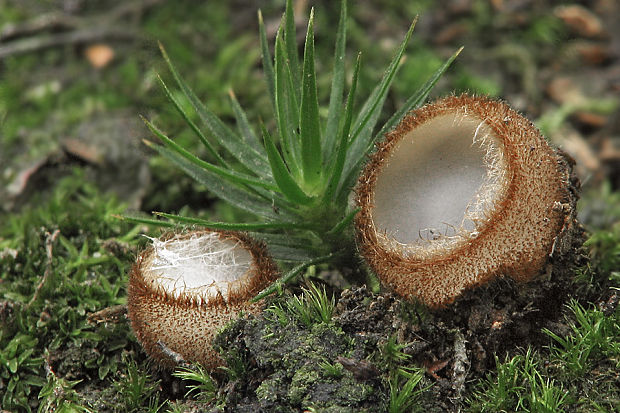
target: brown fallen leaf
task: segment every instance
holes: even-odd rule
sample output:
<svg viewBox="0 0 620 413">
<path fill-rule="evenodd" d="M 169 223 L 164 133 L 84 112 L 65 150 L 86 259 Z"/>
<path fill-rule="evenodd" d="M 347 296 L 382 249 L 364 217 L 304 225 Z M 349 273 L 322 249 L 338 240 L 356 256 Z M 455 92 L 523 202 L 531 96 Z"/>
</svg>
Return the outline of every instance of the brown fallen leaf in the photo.
<svg viewBox="0 0 620 413">
<path fill-rule="evenodd" d="M 602 161 L 607 162 L 613 162 L 620 161 L 620 142 L 616 139 L 608 138 L 602 141 L 599 157 Z"/>
<path fill-rule="evenodd" d="M 584 97 L 583 92 L 574 78 L 569 76 L 557 76 L 550 81 L 546 88 L 546 92 L 550 96 L 552 100 L 560 104 L 568 102 L 578 102 L 583 101 Z"/>
<path fill-rule="evenodd" d="M 87 317 L 87 321 L 92 324 L 109 323 L 118 323 L 124 320 L 126 316 L 127 312 L 127 305 L 116 305 L 114 306 L 108 307 L 94 313 L 90 313 Z"/>
<path fill-rule="evenodd" d="M 376 367 L 366 360 L 358 360 L 342 357 L 337 357 L 335 361 L 341 364 L 344 368 L 352 373 L 354 377 L 360 380 L 369 380 L 377 377 L 381 374 Z"/>
<path fill-rule="evenodd" d="M 600 37 L 604 35 L 605 31 L 602 23 L 598 17 L 586 8 L 580 5 L 575 4 L 571 5 L 559 6 L 554 10 L 554 14 L 559 18 L 574 32 L 582 36 L 591 38 L 594 37 Z"/>
<path fill-rule="evenodd" d="M 6 189 L 10 197 L 14 198 L 18 196 L 24 192 L 29 181 L 31 177 L 37 173 L 49 160 L 49 156 L 39 159 L 28 165 L 17 173 L 15 178 L 12 181 L 7 187 Z"/>
<path fill-rule="evenodd" d="M 582 135 L 573 129 L 565 129 L 563 132 L 562 148 L 572 157 L 576 160 L 578 165 L 577 172 L 580 177 L 583 178 L 593 175 L 600 171 L 601 165 L 600 160 L 588 142 L 584 138 Z"/>
<path fill-rule="evenodd" d="M 574 46 L 575 50 L 581 58 L 584 63 L 591 65 L 600 65 L 608 61 L 612 58 L 612 52 L 608 45 L 605 45 L 594 42 L 588 41 L 579 41 Z"/>
<path fill-rule="evenodd" d="M 608 116 L 597 113 L 590 112 L 584 111 L 576 111 L 573 116 L 582 124 L 592 128 L 601 128 L 606 124 L 608 120 Z"/>
<path fill-rule="evenodd" d="M 86 162 L 101 166 L 105 161 L 105 155 L 100 148 L 94 144 L 82 140 L 70 138 L 67 138 L 62 141 L 62 148 L 68 153 Z"/>
<path fill-rule="evenodd" d="M 94 44 L 86 48 L 84 52 L 85 56 L 89 62 L 94 68 L 99 69 L 103 68 L 109 64 L 113 60 L 115 53 L 113 49 L 109 46 L 105 44 Z"/>
<path fill-rule="evenodd" d="M 430 375 L 432 377 L 437 380 L 442 380 L 436 373 L 441 370 L 448 365 L 449 361 L 450 360 L 438 360 L 436 361 L 426 361 L 423 363 L 425 368 L 426 368 L 426 373 Z"/>
</svg>

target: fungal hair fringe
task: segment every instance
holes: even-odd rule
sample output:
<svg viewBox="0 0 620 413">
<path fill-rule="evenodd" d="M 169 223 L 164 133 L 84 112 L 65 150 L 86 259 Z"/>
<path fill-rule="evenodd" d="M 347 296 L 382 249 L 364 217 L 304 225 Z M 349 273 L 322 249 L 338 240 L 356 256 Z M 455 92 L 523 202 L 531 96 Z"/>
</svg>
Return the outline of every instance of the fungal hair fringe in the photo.
<svg viewBox="0 0 620 413">
<path fill-rule="evenodd" d="M 377 236 L 389 250 L 396 251 L 407 256 L 413 256 L 424 259 L 443 253 L 448 249 L 457 247 L 476 237 L 504 197 L 508 173 L 503 151 L 503 145 L 485 119 L 476 119 L 473 114 L 468 113 L 466 108 L 458 108 L 454 115 L 451 127 L 455 129 L 460 128 L 464 120 L 475 118 L 478 124 L 473 133 L 471 145 L 480 147 L 484 152 L 482 162 L 486 171 L 484 179 L 466 207 L 460 225 L 453 225 L 446 223 L 444 233 L 428 228 L 420 230 L 420 237 L 415 243 L 402 243 L 385 231 L 377 231 Z M 448 113 L 427 120 L 432 121 L 452 114 Z M 465 228 L 467 223 L 473 225 L 472 229 Z M 469 130 L 469 126 L 465 126 L 464 130 Z M 449 234 L 450 228 L 455 233 Z"/>
<path fill-rule="evenodd" d="M 251 256 L 244 250 L 239 241 L 222 240 L 218 233 L 202 232 L 184 238 L 174 237 L 163 239 L 147 237 L 151 240 L 154 253 L 149 270 L 161 277 L 167 291 L 177 297 L 184 291 L 194 291 L 198 293 L 198 300 L 204 294 L 213 296 L 219 294 L 226 297 L 232 283 L 236 282 L 249 271 L 251 264 Z"/>
</svg>

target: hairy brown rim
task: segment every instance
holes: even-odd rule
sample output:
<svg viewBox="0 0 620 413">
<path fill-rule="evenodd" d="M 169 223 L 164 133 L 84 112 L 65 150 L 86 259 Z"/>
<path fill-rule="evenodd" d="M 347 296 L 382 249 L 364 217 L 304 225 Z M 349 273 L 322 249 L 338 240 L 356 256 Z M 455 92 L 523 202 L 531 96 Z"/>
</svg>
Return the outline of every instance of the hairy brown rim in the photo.
<svg viewBox="0 0 620 413">
<path fill-rule="evenodd" d="M 404 297 L 418 300 L 431 307 L 442 307 L 452 302 L 467 289 L 484 284 L 496 277 L 507 275 L 518 281 L 527 281 L 539 274 L 557 244 L 565 244 L 561 238 L 574 223 L 576 197 L 570 184 L 571 164 L 549 145 L 531 122 L 501 102 L 482 97 L 462 95 L 447 97 L 413 111 L 379 143 L 359 179 L 356 189 L 356 202 L 361 209 L 355 220 L 358 244 L 362 255 L 383 283 Z M 465 234 L 460 242 L 451 244 L 439 251 L 425 253 L 390 240 L 389 234 L 376 227 L 373 217 L 377 180 L 389 161 L 390 155 L 404 137 L 422 125 L 440 116 L 452 113 L 481 122 L 501 144 L 498 149 L 502 151 L 503 169 L 498 198 L 493 202 L 493 211 L 485 211 L 485 221 L 477 223 L 475 236 Z"/>
<path fill-rule="evenodd" d="M 217 332 L 227 323 L 237 317 L 240 312 L 257 314 L 262 307 L 262 303 L 253 303 L 249 301 L 278 277 L 277 266 L 267 253 L 265 245 L 242 233 L 229 231 L 195 231 L 185 234 L 165 234 L 163 239 L 185 239 L 191 236 L 209 233 L 218 233 L 221 240 L 231 240 L 237 242 L 252 255 L 252 264 L 243 283 L 232 287 L 227 295 L 218 294 L 201 300 L 190 294 L 182 294 L 176 297 L 159 286 L 146 281 L 145 274 L 154 252 L 153 248 L 149 248 L 140 255 L 129 276 L 128 297 L 128 313 L 134 333 L 146 352 L 162 366 L 171 367 L 176 364 L 167 350 L 177 353 L 186 361 L 197 362 L 210 369 L 223 365 L 223 361 L 212 347 L 211 343 Z"/>
</svg>

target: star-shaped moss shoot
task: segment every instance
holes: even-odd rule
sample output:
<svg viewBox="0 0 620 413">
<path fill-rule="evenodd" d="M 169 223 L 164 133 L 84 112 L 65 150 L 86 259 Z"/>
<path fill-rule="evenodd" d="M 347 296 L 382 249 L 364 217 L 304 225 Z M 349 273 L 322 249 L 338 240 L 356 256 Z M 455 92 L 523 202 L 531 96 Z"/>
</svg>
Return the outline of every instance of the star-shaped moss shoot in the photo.
<svg viewBox="0 0 620 413">
<path fill-rule="evenodd" d="M 360 70 L 360 57 L 356 60 L 347 94 L 346 59 L 345 55 L 347 12 L 346 0 L 342 4 L 337 31 L 330 94 L 323 111 L 317 97 L 314 43 L 314 11 L 310 12 L 303 49 L 303 58 L 299 57 L 292 2 L 288 0 L 282 22 L 276 34 L 272 57 L 262 17 L 259 12 L 260 45 L 262 53 L 262 63 L 274 120 L 253 127 L 232 92 L 230 98 L 237 125 L 232 127 L 217 117 L 183 80 L 163 48 L 162 52 L 178 88 L 192 106 L 197 116 L 197 123 L 177 98 L 177 94 L 161 81 L 162 89 L 205 147 L 207 155 L 201 158 L 181 146 L 150 121 L 145 122 L 162 144 L 146 143 L 200 182 L 210 193 L 256 217 L 254 222 L 239 223 L 221 222 L 163 213 L 156 213 L 166 220 L 131 218 L 136 221 L 165 226 L 183 224 L 215 229 L 247 231 L 264 240 L 274 257 L 292 268 L 279 280 L 279 284 L 291 278 L 308 266 L 320 262 L 355 261 L 354 233 L 351 223 L 358 210 L 350 202 L 352 189 L 376 139 L 394 127 L 408 111 L 423 104 L 431 89 L 456 56 L 457 52 L 408 98 L 402 107 L 382 125 L 378 124 L 384 102 L 403 56 L 414 27 L 414 21 L 378 84 L 362 104 L 356 104 L 356 93 Z M 265 125 L 275 125 L 270 131 Z"/>
</svg>

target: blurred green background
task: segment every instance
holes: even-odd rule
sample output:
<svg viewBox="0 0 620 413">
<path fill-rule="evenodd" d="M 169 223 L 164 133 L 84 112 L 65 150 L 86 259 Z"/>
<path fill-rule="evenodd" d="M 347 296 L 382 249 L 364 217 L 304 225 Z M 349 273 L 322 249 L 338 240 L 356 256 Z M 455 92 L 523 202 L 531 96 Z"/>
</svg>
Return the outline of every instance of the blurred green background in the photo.
<svg viewBox="0 0 620 413">
<path fill-rule="evenodd" d="M 190 85 L 212 110 L 226 119 L 232 119 L 227 93 L 232 89 L 253 120 L 264 119 L 268 125 L 273 119 L 263 83 L 257 37 L 257 9 L 263 10 L 270 37 L 274 36 L 284 1 L 178 1 L 148 0 L 123 2 L 74 0 L 22 1 L 0 0 L 0 197 L 4 199 L 0 211 L 15 211 L 52 187 L 59 177 L 75 167 L 87 169 L 86 179 L 91 179 L 105 192 L 110 191 L 134 209 L 176 211 L 186 205 L 197 210 L 211 205 L 207 196 L 187 177 L 147 151 L 140 139 L 150 136 L 137 117 L 142 114 L 184 144 L 203 155 L 197 141 L 154 82 L 157 73 L 168 79 L 157 45 L 161 41 Z M 348 57 L 349 72 L 358 50 L 362 52 L 361 98 L 378 79 L 413 17 L 420 15 L 419 23 L 385 107 L 386 118 L 460 45 L 466 48 L 432 95 L 467 92 L 501 97 L 533 119 L 539 119 L 549 138 L 561 144 L 567 124 L 596 159 L 601 144 L 588 142 L 593 126 L 570 117 L 576 112 L 590 114 L 599 130 L 618 103 L 611 78 L 583 88 L 581 77 L 571 78 L 571 74 L 585 71 L 609 71 L 610 62 L 617 65 L 612 32 L 585 35 L 570 25 L 557 10 L 564 2 L 457 0 L 443 2 L 378 0 L 350 2 Z M 330 64 L 340 2 L 330 1 L 297 1 L 300 34 L 310 7 L 315 6 L 320 100 L 325 102 L 329 92 Z M 555 79 L 568 76 L 575 93 L 568 98 L 548 89 Z M 600 182 L 611 174 L 599 164 L 587 165 L 583 178 Z M 584 42 L 603 55 L 603 61 L 587 61 Z"/>
<path fill-rule="evenodd" d="M 143 411 L 149 400 L 183 397 L 181 393 L 151 396 L 161 390 L 146 372 L 146 361 L 126 323 L 91 323 L 87 315 L 126 302 L 125 284 L 130 267 L 144 238 L 137 235 L 154 229 L 130 225 L 113 217 L 129 209 L 149 213 L 154 210 L 207 216 L 211 220 L 241 219 L 239 212 L 219 204 L 193 180 L 147 149 L 141 140 L 150 136 L 138 115 L 145 116 L 179 142 L 204 157 L 206 152 L 156 84 L 156 75 L 170 79 L 157 45 L 161 41 L 186 81 L 213 112 L 233 122 L 227 94 L 232 89 L 254 123 L 261 118 L 269 128 L 274 122 L 263 81 L 259 54 L 257 12 L 261 9 L 272 40 L 284 9 L 284 0 L 191 1 L 187 0 L 0 0 L 0 396 L 10 409 L 52 411 L 64 403 L 116 403 L 113 411 Z M 579 207 L 582 220 L 594 234 L 588 244 L 593 257 L 603 257 L 599 276 L 618 282 L 620 196 L 620 27 L 616 21 L 620 8 L 618 0 L 548 1 L 516 0 L 350 0 L 349 4 L 347 68 L 350 76 L 357 52 L 362 50 L 362 70 L 357 94 L 361 103 L 378 80 L 414 17 L 420 19 L 385 106 L 385 119 L 459 47 L 466 48 L 434 89 L 432 96 L 466 92 L 499 97 L 534 121 L 548 139 L 576 158 L 576 171 L 585 189 Z M 308 10 L 314 5 L 319 102 L 327 102 L 339 1 L 296 0 L 300 47 Z M 600 400 L 609 400 L 607 389 L 617 397 L 617 368 L 603 369 Z M 592 283 L 596 271 L 587 266 L 577 275 L 585 284 Z M 587 389 L 591 380 L 576 381 L 569 377 L 564 383 Z M 596 397 L 583 397 L 586 407 L 594 407 Z"/>
</svg>

